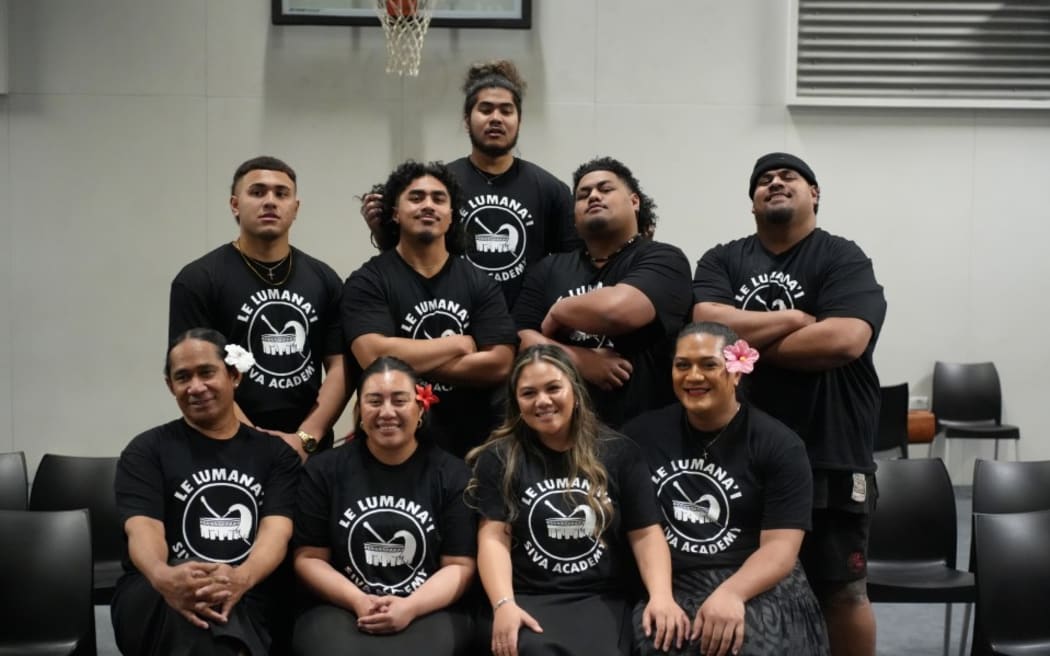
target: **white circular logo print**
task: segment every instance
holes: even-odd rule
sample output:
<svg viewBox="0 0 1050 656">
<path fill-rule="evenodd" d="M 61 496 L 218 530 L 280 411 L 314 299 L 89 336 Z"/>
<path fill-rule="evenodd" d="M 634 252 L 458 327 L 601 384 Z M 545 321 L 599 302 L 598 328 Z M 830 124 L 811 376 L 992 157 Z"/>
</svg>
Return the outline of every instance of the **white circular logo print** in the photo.
<svg viewBox="0 0 1050 656">
<path fill-rule="evenodd" d="M 527 242 L 526 228 L 520 217 L 508 208 L 490 205 L 486 205 L 476 209 L 464 218 L 464 222 L 470 243 L 466 256 L 468 260 L 481 270 L 488 272 L 499 272 L 512 268 L 521 261 L 525 253 Z"/>
<path fill-rule="evenodd" d="M 729 500 L 723 487 L 712 477 L 702 472 L 690 471 L 681 471 L 667 478 L 659 484 L 657 491 L 666 524 L 680 537 L 695 543 L 706 543 L 716 541 L 725 534 L 728 529 L 730 514 Z"/>
<path fill-rule="evenodd" d="M 528 526 L 533 543 L 541 553 L 554 560 L 563 562 L 576 561 L 588 557 L 597 550 L 600 544 L 594 532 L 599 520 L 604 523 L 604 514 L 597 515 L 588 505 L 585 491 L 557 489 L 542 494 L 531 504 L 528 517 Z"/>
<path fill-rule="evenodd" d="M 442 310 L 434 310 L 421 317 L 414 327 L 412 334 L 412 339 L 432 339 L 463 334 L 462 324 L 457 316 L 450 312 Z"/>
<path fill-rule="evenodd" d="M 743 310 L 754 311 L 777 311 L 794 309 L 794 299 L 792 290 L 782 281 L 770 279 L 761 283 L 746 295 L 741 306 Z"/>
<path fill-rule="evenodd" d="M 255 309 L 248 326 L 248 338 L 249 348 L 255 358 L 257 369 L 273 376 L 288 376 L 298 373 L 309 364 L 311 354 L 308 341 L 309 321 L 305 313 L 293 303 L 277 300 L 273 300 L 262 304 Z"/>
<path fill-rule="evenodd" d="M 427 544 L 424 530 L 412 515 L 396 509 L 382 508 L 365 512 L 352 524 L 348 533 L 347 548 L 351 565 L 357 573 L 369 586 L 391 590 L 399 588 L 411 582 L 424 563 L 426 556 Z"/>
<path fill-rule="evenodd" d="M 255 498 L 245 489 L 235 484 L 224 482 L 214 482 L 198 488 L 186 501 L 182 523 L 183 541 L 189 551 L 195 556 L 206 561 L 224 563 L 238 562 L 248 556 L 252 548 L 257 529 L 258 507 Z"/>
</svg>

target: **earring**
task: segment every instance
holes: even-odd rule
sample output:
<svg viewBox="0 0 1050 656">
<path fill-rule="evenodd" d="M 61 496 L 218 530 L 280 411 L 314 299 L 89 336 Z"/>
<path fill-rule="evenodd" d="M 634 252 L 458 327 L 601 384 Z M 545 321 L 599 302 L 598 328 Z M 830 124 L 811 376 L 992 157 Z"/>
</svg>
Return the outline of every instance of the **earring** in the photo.
<svg viewBox="0 0 1050 656">
<path fill-rule="evenodd" d="M 417 428 L 418 430 L 422 426 L 424 419 L 423 415 L 421 414 L 418 420 L 416 429 Z"/>
</svg>

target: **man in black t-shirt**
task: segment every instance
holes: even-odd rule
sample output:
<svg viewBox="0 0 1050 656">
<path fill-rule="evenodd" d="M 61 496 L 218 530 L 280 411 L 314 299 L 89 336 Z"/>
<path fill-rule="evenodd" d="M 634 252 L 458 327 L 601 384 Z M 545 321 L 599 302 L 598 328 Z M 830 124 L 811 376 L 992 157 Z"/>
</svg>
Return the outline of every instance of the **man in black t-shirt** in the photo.
<svg viewBox="0 0 1050 656">
<path fill-rule="evenodd" d="M 571 253 L 552 254 L 538 263 L 528 273 L 513 312 L 523 348 L 538 343 L 557 343 L 568 353 L 588 383 L 598 412 L 603 421 L 615 427 L 646 410 L 655 409 L 673 401 L 670 376 L 671 346 L 691 307 L 688 260 L 679 248 L 650 240 L 656 207 L 627 167 L 612 158 L 599 158 L 583 164 L 574 174 L 576 227 L 586 246 Z"/>
<path fill-rule="evenodd" d="M 383 190 L 383 252 L 368 261 L 345 281 L 342 304 L 342 322 L 345 341 L 358 365 L 363 369 L 384 354 L 402 359 L 433 384 L 440 402 L 431 409 L 431 428 L 439 444 L 460 457 L 486 438 L 501 416 L 495 393 L 509 373 L 518 337 L 498 285 L 458 255 L 460 226 L 452 221 L 453 207 L 459 206 L 460 191 L 449 169 L 440 163 L 425 164 L 408 161 L 392 172 Z"/>
<path fill-rule="evenodd" d="M 451 162 L 448 167 L 463 191 L 462 202 L 457 206 L 458 218 L 467 233 L 465 256 L 473 265 L 499 283 L 509 307 L 513 306 L 528 267 L 549 253 L 571 251 L 580 244 L 573 227 L 572 199 L 568 187 L 545 169 L 513 155 L 519 134 L 523 98 L 526 85 L 512 62 L 501 60 L 474 65 L 469 69 L 463 90 L 465 96 L 463 118 L 472 146 L 470 155 Z M 373 193 L 365 196 L 361 210 L 380 248 L 386 248 L 380 236 L 381 194 Z"/>
<path fill-rule="evenodd" d="M 348 396 L 343 361 L 339 311 L 341 288 L 339 277 L 330 266 L 289 245 L 289 232 L 299 207 L 294 169 L 274 157 L 258 157 L 244 162 L 235 172 L 231 189 L 230 208 L 239 227 L 239 236 L 184 267 L 171 283 L 168 341 L 187 330 L 199 327 L 213 328 L 252 353 L 256 364 L 245 376 L 236 397 L 239 420 L 281 438 L 303 457 L 331 443 L 331 428 L 344 409 Z"/>
<path fill-rule="evenodd" d="M 726 323 L 762 353 L 749 382 L 750 401 L 794 429 L 804 440 L 814 475 L 813 531 L 804 540 L 800 557 L 823 608 L 833 654 L 874 654 L 875 620 L 866 593 L 866 559 L 868 528 L 874 499 L 872 451 L 881 392 L 872 357 L 887 307 L 881 286 L 876 282 L 871 261 L 856 244 L 815 227 L 820 191 L 813 170 L 797 156 L 774 152 L 757 159 L 749 185 L 757 234 L 712 248 L 699 260 L 694 279 L 694 319 Z"/>
</svg>

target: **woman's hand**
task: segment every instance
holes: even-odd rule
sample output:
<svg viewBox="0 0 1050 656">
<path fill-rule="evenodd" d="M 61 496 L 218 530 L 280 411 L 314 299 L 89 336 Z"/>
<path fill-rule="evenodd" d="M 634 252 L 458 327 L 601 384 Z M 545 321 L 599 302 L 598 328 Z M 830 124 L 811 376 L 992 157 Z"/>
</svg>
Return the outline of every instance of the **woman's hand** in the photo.
<svg viewBox="0 0 1050 656">
<path fill-rule="evenodd" d="M 723 656 L 729 653 L 738 654 L 743 644 L 745 623 L 745 601 L 738 595 L 720 586 L 711 594 L 699 609 L 693 624 L 691 636 L 692 640 L 700 639 L 701 653 L 712 656 Z"/>
<path fill-rule="evenodd" d="M 513 600 L 504 603 L 494 611 L 491 649 L 494 656 L 517 656 L 518 635 L 521 627 L 523 626 L 537 633 L 542 633 L 543 629 L 531 615 L 522 609 Z"/>
<path fill-rule="evenodd" d="M 689 620 L 687 615 L 670 596 L 651 597 L 643 612 L 642 619 L 642 626 L 646 637 L 653 639 L 654 646 L 658 649 L 664 651 L 669 651 L 672 645 L 677 649 L 681 649 L 689 631 Z"/>
<path fill-rule="evenodd" d="M 397 633 L 403 630 L 417 617 L 411 599 L 394 596 L 372 597 L 375 601 L 371 612 L 358 618 L 358 628 L 366 633 L 383 634 Z"/>
</svg>

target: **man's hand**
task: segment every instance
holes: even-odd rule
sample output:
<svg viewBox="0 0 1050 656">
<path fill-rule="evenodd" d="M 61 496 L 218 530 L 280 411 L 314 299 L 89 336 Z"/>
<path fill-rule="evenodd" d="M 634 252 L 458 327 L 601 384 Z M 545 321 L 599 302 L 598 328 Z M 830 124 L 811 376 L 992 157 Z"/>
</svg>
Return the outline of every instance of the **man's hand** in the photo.
<svg viewBox="0 0 1050 656">
<path fill-rule="evenodd" d="M 281 439 L 294 450 L 303 462 L 307 461 L 308 456 L 303 447 L 302 440 L 298 435 L 259 427 L 254 427 L 260 431 L 272 435 Z"/>
<path fill-rule="evenodd" d="M 226 564 L 218 564 L 215 570 L 212 574 L 210 582 L 196 591 L 198 599 L 216 604 L 221 603 L 221 608 L 219 612 L 224 623 L 228 621 L 230 612 L 243 596 L 252 586 L 250 574 L 242 567 L 232 567 Z"/>
<path fill-rule="evenodd" d="M 164 599 L 166 603 L 193 625 L 206 630 L 209 626 L 208 620 L 223 623 L 226 617 L 214 608 L 225 602 L 229 594 L 228 590 L 214 590 L 204 595 L 199 594 L 201 590 L 210 587 L 214 582 L 214 576 L 220 565 L 213 563 L 188 562 L 173 566 L 167 566 L 151 582 Z"/>
<path fill-rule="evenodd" d="M 630 378 L 633 372 L 633 364 L 614 350 L 605 348 L 597 349 L 580 349 L 578 352 L 580 372 L 587 381 L 606 391 L 621 388 Z"/>
<path fill-rule="evenodd" d="M 380 226 L 382 210 L 382 195 L 375 193 L 368 193 L 363 196 L 360 212 L 365 221 L 368 228 L 374 234 L 379 230 Z"/>
</svg>

